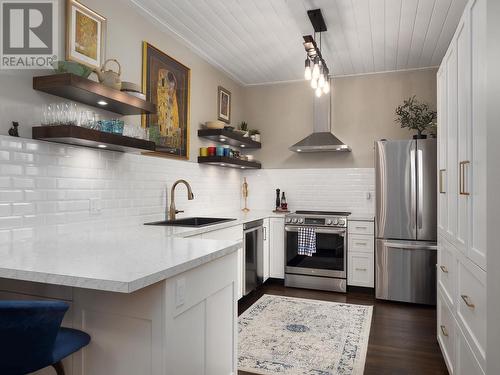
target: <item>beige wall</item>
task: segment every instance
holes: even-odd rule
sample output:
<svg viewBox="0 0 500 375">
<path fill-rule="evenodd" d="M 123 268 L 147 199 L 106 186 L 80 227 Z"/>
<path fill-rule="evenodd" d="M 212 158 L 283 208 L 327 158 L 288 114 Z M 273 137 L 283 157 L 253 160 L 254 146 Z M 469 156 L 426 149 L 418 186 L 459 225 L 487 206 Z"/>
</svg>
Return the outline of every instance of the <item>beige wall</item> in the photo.
<svg viewBox="0 0 500 375">
<path fill-rule="evenodd" d="M 409 138 L 414 135 L 394 122 L 394 109 L 407 97 L 414 95 L 436 108 L 436 69 L 414 71 L 377 74 L 339 78 L 333 79 L 332 104 L 332 132 L 352 148 L 352 153 L 322 153 L 300 154 L 289 151 L 288 147 L 297 142 L 312 132 L 312 113 L 313 91 L 306 82 L 298 82 L 272 85 L 247 87 L 244 91 L 244 118 L 249 123 L 249 127 L 261 130 L 263 147 L 255 153 L 256 158 L 263 162 L 264 168 L 373 167 L 373 142 L 381 138 L 394 139 Z"/>
<path fill-rule="evenodd" d="M 81 0 L 85 4 L 108 19 L 106 57 L 118 59 L 122 66 L 122 80 L 141 83 L 142 59 L 142 41 L 145 40 L 187 66 L 191 69 L 191 161 L 196 161 L 199 146 L 202 142 L 197 137 L 198 124 L 217 118 L 217 86 L 221 85 L 232 92 L 232 120 L 237 123 L 241 120 L 242 108 L 242 87 L 226 75 L 209 64 L 168 33 L 150 18 L 146 19 L 129 0 Z M 31 127 L 40 123 L 41 109 L 44 103 L 63 101 L 63 99 L 32 90 L 32 76 L 50 73 L 46 71 L 0 71 L 0 134 L 6 134 L 13 120 L 21 123 L 21 137 L 31 137 Z M 60 19 L 60 30 L 64 33 L 65 26 L 63 0 L 61 0 Z M 127 116 L 126 121 L 134 123 L 140 123 L 140 116 Z M 111 118 L 119 115 L 95 109 L 95 111 Z M 60 54 L 64 55 L 63 38 L 60 39 Z"/>
</svg>

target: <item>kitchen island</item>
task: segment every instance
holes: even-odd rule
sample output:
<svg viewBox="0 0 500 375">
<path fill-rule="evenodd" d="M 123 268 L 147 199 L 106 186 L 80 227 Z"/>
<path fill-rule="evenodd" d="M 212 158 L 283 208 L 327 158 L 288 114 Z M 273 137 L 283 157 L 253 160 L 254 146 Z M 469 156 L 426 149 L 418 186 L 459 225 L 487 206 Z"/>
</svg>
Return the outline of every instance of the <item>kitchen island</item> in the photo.
<svg viewBox="0 0 500 375">
<path fill-rule="evenodd" d="M 236 372 L 237 318 L 237 251 L 241 244 L 233 241 L 220 241 L 182 238 L 172 235 L 172 228 L 136 226 L 68 235 L 42 241 L 21 241 L 0 245 L 0 299 L 52 299 L 65 301 L 71 305 L 62 325 L 83 330 L 92 336 L 90 345 L 64 361 L 67 374 L 79 375 L 200 374 L 228 375 Z M 51 368 L 36 374 L 52 374 Z"/>
</svg>

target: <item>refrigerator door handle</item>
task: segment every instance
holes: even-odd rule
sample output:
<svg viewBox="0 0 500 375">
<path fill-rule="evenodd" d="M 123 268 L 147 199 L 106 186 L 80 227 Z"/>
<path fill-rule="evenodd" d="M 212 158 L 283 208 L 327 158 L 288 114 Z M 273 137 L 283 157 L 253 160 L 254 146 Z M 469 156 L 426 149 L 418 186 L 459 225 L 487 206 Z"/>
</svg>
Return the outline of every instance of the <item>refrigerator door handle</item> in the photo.
<svg viewBox="0 0 500 375">
<path fill-rule="evenodd" d="M 418 229 L 422 229 L 423 225 L 422 223 L 423 207 L 423 194 L 424 186 L 423 188 L 424 183 L 423 178 L 424 178 L 423 167 L 423 152 L 420 148 L 417 152 L 417 159 L 418 157 L 417 164 L 418 171 L 417 178 L 418 189 L 417 198 L 417 207 L 418 205 L 417 214 L 417 223 Z"/>
<path fill-rule="evenodd" d="M 410 221 L 412 229 L 416 229 L 416 225 L 415 221 L 416 217 L 416 183 L 417 185 L 416 176 L 416 167 L 415 146 L 413 145 L 410 151 L 410 197 L 411 201 L 410 206 Z"/>
<path fill-rule="evenodd" d="M 405 243 L 386 241 L 385 246 L 388 248 L 398 249 L 413 250 L 437 250 L 437 245 L 435 244 L 423 244 Z"/>
</svg>

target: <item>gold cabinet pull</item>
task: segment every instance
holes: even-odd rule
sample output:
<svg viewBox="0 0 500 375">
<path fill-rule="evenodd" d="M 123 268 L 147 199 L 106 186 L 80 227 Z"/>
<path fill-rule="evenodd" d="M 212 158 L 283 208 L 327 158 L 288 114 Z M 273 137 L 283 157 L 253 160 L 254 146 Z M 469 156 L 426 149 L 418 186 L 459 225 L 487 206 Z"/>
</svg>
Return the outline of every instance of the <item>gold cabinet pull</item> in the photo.
<svg viewBox="0 0 500 375">
<path fill-rule="evenodd" d="M 471 301 L 469 296 L 465 295 L 461 295 L 461 297 L 465 303 L 469 308 L 474 309 L 475 307 L 475 306 Z"/>
<path fill-rule="evenodd" d="M 445 194 L 446 192 L 443 188 L 443 172 L 447 171 L 445 170 L 447 169 L 440 169 L 439 172 L 439 193 L 441 194 Z"/>
<path fill-rule="evenodd" d="M 459 164 L 459 194 L 462 195 L 466 196 L 470 195 L 470 193 L 466 191 L 466 186 L 465 173 L 466 165 L 470 165 L 470 161 L 461 161 Z"/>
<path fill-rule="evenodd" d="M 355 268 L 356 271 L 367 271 L 367 269 L 365 268 Z"/>
<path fill-rule="evenodd" d="M 447 267 L 443 265 L 441 265 L 440 268 L 443 273 L 448 273 Z"/>
<path fill-rule="evenodd" d="M 448 337 L 449 335 L 445 326 L 446 325 L 441 325 L 440 328 L 443 335 L 443 336 Z"/>
</svg>

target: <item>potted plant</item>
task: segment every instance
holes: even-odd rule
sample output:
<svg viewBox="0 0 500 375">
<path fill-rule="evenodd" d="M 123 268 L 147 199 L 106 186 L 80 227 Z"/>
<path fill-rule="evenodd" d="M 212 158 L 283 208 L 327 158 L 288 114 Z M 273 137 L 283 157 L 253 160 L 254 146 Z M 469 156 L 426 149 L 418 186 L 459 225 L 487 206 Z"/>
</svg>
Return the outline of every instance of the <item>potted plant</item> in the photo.
<svg viewBox="0 0 500 375">
<path fill-rule="evenodd" d="M 410 130 L 416 130 L 417 134 L 412 137 L 415 139 L 420 139 L 428 137 L 422 133 L 435 126 L 437 115 L 436 111 L 431 110 L 427 104 L 418 101 L 415 96 L 413 96 L 403 101 L 403 104 L 397 107 L 395 112 L 397 116 L 395 122 L 399 123 L 402 128 L 407 128 Z"/>
<path fill-rule="evenodd" d="M 260 142 L 261 140 L 260 130 L 253 129 L 249 131 L 250 137 L 253 140 L 257 142 Z"/>
<path fill-rule="evenodd" d="M 243 134 L 244 137 L 248 137 L 249 135 L 248 129 L 248 125 L 244 120 L 242 123 L 241 121 L 240 127 L 240 131 L 245 134 Z"/>
</svg>

